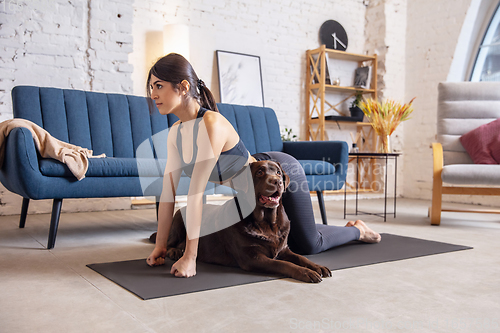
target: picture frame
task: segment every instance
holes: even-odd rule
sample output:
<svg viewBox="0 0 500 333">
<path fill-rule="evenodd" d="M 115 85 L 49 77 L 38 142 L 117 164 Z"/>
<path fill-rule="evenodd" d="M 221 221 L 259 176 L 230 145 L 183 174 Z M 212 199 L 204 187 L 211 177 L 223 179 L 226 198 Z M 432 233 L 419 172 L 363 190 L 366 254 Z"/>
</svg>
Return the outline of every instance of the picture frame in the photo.
<svg viewBox="0 0 500 333">
<path fill-rule="evenodd" d="M 216 50 L 216 53 L 219 81 L 220 102 L 225 103 L 264 107 L 264 99 L 262 79 L 261 64 L 259 56 L 219 50 Z"/>
<path fill-rule="evenodd" d="M 365 67 L 360 67 L 356 69 L 354 79 L 354 87 L 359 87 L 365 89 L 370 89 L 371 82 L 372 78 L 371 77 L 371 66 L 363 66 Z"/>
</svg>

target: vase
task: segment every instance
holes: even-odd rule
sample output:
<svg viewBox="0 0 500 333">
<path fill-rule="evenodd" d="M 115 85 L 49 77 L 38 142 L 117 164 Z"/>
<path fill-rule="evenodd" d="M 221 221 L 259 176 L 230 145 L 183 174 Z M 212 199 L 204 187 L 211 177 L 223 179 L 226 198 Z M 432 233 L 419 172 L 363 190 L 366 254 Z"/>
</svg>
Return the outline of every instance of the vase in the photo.
<svg viewBox="0 0 500 333">
<path fill-rule="evenodd" d="M 380 153 L 392 153 L 391 144 L 390 135 L 382 134 L 383 135 L 379 135 L 379 140 L 377 152 Z"/>
</svg>

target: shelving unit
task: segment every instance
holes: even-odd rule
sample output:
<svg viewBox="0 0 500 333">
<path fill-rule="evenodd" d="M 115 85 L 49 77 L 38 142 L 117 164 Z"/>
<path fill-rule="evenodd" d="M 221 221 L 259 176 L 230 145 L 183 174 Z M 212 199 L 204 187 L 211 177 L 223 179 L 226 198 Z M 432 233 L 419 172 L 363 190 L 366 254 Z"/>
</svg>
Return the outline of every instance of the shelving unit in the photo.
<svg viewBox="0 0 500 333">
<path fill-rule="evenodd" d="M 361 152 L 372 152 L 376 151 L 377 143 L 377 137 L 370 123 L 366 122 L 357 122 L 338 120 L 332 120 L 325 118 L 325 113 L 333 109 L 341 113 L 337 107 L 355 95 L 357 91 L 361 91 L 363 95 L 367 95 L 373 99 L 377 100 L 377 55 L 363 55 L 328 49 L 323 45 L 315 50 L 306 50 L 306 109 L 308 113 L 306 119 L 306 140 L 318 141 L 319 140 L 324 141 L 326 139 L 325 130 L 326 123 L 330 122 L 334 123 L 355 124 L 356 130 L 364 139 L 358 146 Z M 358 67 L 367 66 L 371 66 L 371 76 L 370 89 L 364 89 L 358 87 L 326 84 L 326 73 L 327 57 L 330 57 L 329 64 L 336 60 L 340 60 L 357 62 Z M 358 191 L 367 192 L 379 192 L 371 187 L 371 185 L 365 186 L 365 182 L 372 184 L 378 177 L 374 172 L 375 166 L 373 161 L 359 165 L 361 172 L 357 181 L 361 183 Z M 335 104 L 330 103 L 325 97 L 327 92 L 333 93 L 343 94 L 347 96 Z M 348 192 L 355 190 L 355 184 L 347 182 L 346 187 Z M 335 77 L 331 67 L 329 73 L 330 77 Z M 349 162 L 353 162 L 353 158 L 349 157 Z"/>
<path fill-rule="evenodd" d="M 306 139 L 314 141 L 320 140 L 325 141 L 325 123 L 332 120 L 325 119 L 325 114 L 332 109 L 338 111 L 337 107 L 341 104 L 355 95 L 357 91 L 361 91 L 363 95 L 371 95 L 372 99 L 377 99 L 377 55 L 370 56 L 350 53 L 329 49 L 323 44 L 320 48 L 306 51 L 307 66 L 306 85 L 306 109 L 308 113 L 306 121 Z M 371 71 L 372 75 L 371 80 L 370 89 L 363 89 L 358 87 L 346 86 L 339 86 L 326 84 L 326 57 L 333 59 L 352 61 L 357 62 L 359 67 L 364 65 L 368 65 L 372 67 Z M 343 100 L 334 105 L 326 100 L 325 95 L 327 91 L 334 93 L 343 93 L 348 95 Z M 358 132 L 362 131 L 366 123 L 356 122 Z M 377 142 L 368 142 L 374 147 Z M 329 108 L 325 110 L 327 104 Z M 318 80 L 318 83 L 313 82 Z"/>
</svg>

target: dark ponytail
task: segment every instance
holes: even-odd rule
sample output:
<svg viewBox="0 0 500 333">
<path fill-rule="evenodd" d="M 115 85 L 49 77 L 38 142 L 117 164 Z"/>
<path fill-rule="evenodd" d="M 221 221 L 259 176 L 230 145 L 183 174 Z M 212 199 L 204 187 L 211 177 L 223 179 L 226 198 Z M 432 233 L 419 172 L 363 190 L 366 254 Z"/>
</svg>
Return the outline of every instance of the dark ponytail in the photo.
<svg viewBox="0 0 500 333">
<path fill-rule="evenodd" d="M 150 80 L 152 75 L 153 75 L 163 81 L 170 82 L 175 89 L 179 89 L 179 84 L 184 80 L 188 81 L 190 85 L 188 96 L 195 98 L 201 107 L 214 111 L 219 112 L 213 95 L 203 81 L 199 79 L 191 65 L 182 55 L 174 53 L 170 53 L 157 61 L 149 71 L 147 81 L 147 96 L 149 97 L 148 102 L 150 110 L 154 109 L 154 104 L 151 99 Z"/>
<path fill-rule="evenodd" d="M 209 89 L 201 79 L 200 80 L 199 78 L 197 87 L 199 92 L 200 99 L 199 100 L 201 106 L 210 110 L 212 110 L 218 112 L 217 106 L 214 98 L 213 95 Z"/>
</svg>

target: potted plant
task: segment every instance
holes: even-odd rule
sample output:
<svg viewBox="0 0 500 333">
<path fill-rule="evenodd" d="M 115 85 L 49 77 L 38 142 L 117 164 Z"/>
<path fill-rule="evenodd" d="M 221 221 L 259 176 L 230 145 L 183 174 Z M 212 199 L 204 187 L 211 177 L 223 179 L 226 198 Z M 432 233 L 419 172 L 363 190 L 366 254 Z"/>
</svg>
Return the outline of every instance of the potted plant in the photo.
<svg viewBox="0 0 500 333">
<path fill-rule="evenodd" d="M 284 128 L 284 134 L 282 130 L 281 137 L 282 141 L 297 141 L 297 135 L 296 135 L 292 133 L 292 129 Z"/>
<path fill-rule="evenodd" d="M 362 121 L 364 115 L 363 110 L 359 107 L 363 99 L 362 92 L 360 91 L 356 91 L 355 96 L 355 98 L 352 103 L 350 108 L 349 108 L 351 116 L 351 117 L 355 118 L 359 121 Z"/>
</svg>

